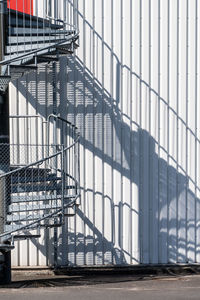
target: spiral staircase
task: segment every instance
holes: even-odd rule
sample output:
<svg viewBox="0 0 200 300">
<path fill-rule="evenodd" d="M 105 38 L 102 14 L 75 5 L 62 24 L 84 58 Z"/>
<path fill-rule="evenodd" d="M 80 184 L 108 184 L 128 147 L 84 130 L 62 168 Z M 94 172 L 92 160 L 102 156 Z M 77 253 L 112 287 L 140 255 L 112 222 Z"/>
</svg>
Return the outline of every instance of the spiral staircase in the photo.
<svg viewBox="0 0 200 300">
<path fill-rule="evenodd" d="M 78 129 L 71 123 L 53 113 L 45 120 L 41 119 L 41 133 L 46 125 L 46 139 L 43 133 L 40 142 L 33 144 L 31 138 L 23 144 L 11 138 L 10 142 L 0 144 L 1 165 L 0 182 L 0 250 L 2 258 L 0 268 L 4 268 L 4 274 L 9 266 L 6 265 L 7 256 L 14 247 L 14 240 L 19 239 L 26 239 L 39 238 L 41 228 L 47 228 L 63 226 L 67 217 L 74 216 L 80 200 L 79 175 L 79 136 Z M 74 25 L 69 25 L 65 21 L 48 16 L 44 18 L 27 14 L 12 10 L 7 7 L 5 17 L 5 37 L 4 56 L 0 64 L 1 71 L 0 82 L 0 94 L 3 95 L 8 92 L 9 82 L 19 78 L 25 74 L 37 69 L 39 64 L 56 62 L 61 55 L 73 54 L 78 45 L 79 32 Z M 17 131 L 30 132 L 29 121 L 33 119 L 37 120 L 41 117 L 35 116 L 10 116 L 10 126 L 14 125 L 10 133 L 14 136 Z"/>
</svg>

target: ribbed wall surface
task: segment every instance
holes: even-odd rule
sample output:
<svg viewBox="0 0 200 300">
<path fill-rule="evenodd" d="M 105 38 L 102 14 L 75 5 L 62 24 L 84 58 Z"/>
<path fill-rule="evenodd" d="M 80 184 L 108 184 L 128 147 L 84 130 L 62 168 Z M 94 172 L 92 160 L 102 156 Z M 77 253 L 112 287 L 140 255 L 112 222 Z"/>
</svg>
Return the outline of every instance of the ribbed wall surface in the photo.
<svg viewBox="0 0 200 300">
<path fill-rule="evenodd" d="M 199 77 L 200 67 L 199 53 L 200 47 L 200 2 L 196 0 L 80 0 L 78 6 L 80 37 L 80 47 L 74 57 L 62 58 L 57 66 L 58 72 L 57 78 L 58 110 L 63 116 L 76 123 L 81 133 L 81 174 L 82 204 L 78 209 L 76 217 L 70 218 L 63 235 L 63 243 L 60 235 L 59 263 L 72 265 L 153 263 L 200 262 L 200 124 L 199 111 L 200 81 Z M 29 75 L 23 80 L 18 81 L 20 112 L 38 113 L 45 117 L 52 111 L 51 66 L 40 68 L 41 73 Z M 13 253 L 13 265 L 42 265 L 53 262 L 53 229 L 40 240 L 41 245 L 37 242 L 20 242 Z M 14 86 L 10 92 L 15 95 Z M 24 90 L 27 83 L 29 90 Z"/>
</svg>

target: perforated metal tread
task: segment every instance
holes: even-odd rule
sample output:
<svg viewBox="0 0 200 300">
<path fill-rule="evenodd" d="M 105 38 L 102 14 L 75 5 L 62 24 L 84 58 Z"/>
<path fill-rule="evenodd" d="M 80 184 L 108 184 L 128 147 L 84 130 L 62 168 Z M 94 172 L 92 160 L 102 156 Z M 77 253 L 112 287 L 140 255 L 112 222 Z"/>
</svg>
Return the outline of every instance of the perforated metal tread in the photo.
<svg viewBox="0 0 200 300">
<path fill-rule="evenodd" d="M 7 89 L 10 81 L 11 81 L 11 76 L 0 76 L 0 92 L 4 93 L 4 91 L 5 93 Z"/>
<path fill-rule="evenodd" d="M 17 195 L 11 195 L 11 202 L 14 203 L 31 202 L 50 201 L 55 200 L 59 200 L 61 199 L 61 195 L 55 195 L 51 194 L 53 195 L 27 195 L 23 196 Z M 77 195 L 64 195 L 64 199 L 72 199 L 77 197 Z"/>
</svg>

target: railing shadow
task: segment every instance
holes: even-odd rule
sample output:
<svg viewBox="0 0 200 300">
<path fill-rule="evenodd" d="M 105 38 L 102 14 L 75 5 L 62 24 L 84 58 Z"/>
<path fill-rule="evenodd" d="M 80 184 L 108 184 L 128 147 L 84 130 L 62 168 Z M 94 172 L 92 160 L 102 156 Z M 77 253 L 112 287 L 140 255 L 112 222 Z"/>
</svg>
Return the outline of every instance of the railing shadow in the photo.
<svg viewBox="0 0 200 300">
<path fill-rule="evenodd" d="M 169 104 L 167 100 L 162 98 L 155 90 L 128 66 L 121 64 L 120 60 L 110 47 L 79 12 L 79 17 L 84 20 L 85 25 L 114 60 L 116 66 L 114 79 L 116 88 L 115 97 L 87 67 L 77 56 L 73 57 L 61 58 L 58 65 L 57 88 L 58 111 L 62 117 L 67 117 L 69 121 L 76 123 L 81 132 L 82 158 L 83 162 L 82 167 L 87 167 L 88 162 L 85 157 L 85 151 L 101 161 L 101 165 L 108 166 L 120 176 L 127 179 L 130 186 L 135 183 L 138 193 L 130 194 L 128 200 L 123 196 L 120 202 L 113 191 L 117 184 L 113 179 L 110 181 L 112 197 L 107 195 L 104 188 L 96 189 L 95 185 L 92 189 L 87 186 L 88 182 L 83 177 L 81 182 L 82 194 L 82 205 L 77 211 L 77 217 L 72 221 L 68 220 L 66 255 L 64 262 L 60 258 L 60 263 L 73 265 L 88 263 L 92 264 L 113 263 L 122 264 L 143 262 L 143 263 L 176 262 L 196 262 L 200 252 L 199 241 L 197 237 L 199 230 L 199 221 L 196 210 L 199 205 L 199 199 L 196 192 L 200 189 L 195 178 L 190 177 L 186 169 L 169 150 L 159 143 L 148 131 L 143 129 L 139 121 L 131 119 L 129 115 L 121 111 L 120 78 L 121 70 L 127 71 L 137 84 L 144 87 L 155 96 L 151 98 L 157 106 L 160 102 L 173 116 L 189 134 L 195 138 L 196 143 L 200 144 L 194 132 L 188 127 L 186 123 Z M 38 87 L 34 84 L 34 89 L 28 89 L 18 80 L 18 86 L 19 90 L 34 110 L 45 118 L 53 109 L 51 80 L 52 76 L 51 65 L 48 69 L 43 68 L 37 77 Z M 135 229 L 131 217 L 129 223 L 130 231 L 125 238 L 124 220 L 127 216 L 127 210 L 129 215 L 138 219 L 140 230 Z M 102 225 L 96 226 L 93 213 L 88 213 L 85 208 L 91 202 L 91 210 L 100 208 Z M 134 233 L 139 237 L 138 250 L 139 254 L 134 252 L 131 244 Z M 107 237 L 104 226 L 107 217 L 110 218 L 109 228 L 105 229 L 112 233 Z M 76 230 L 78 222 L 84 227 L 81 233 Z M 162 150 L 165 155 L 165 159 L 159 156 L 157 149 Z M 139 211 L 134 209 L 137 197 L 139 202 Z M 128 249 L 124 247 L 124 239 L 129 239 Z M 109 203 L 109 207 L 109 211 L 105 211 L 105 203 Z M 189 181 L 194 185 L 193 191 L 189 187 Z M 27 79 L 31 78 L 34 74 L 28 75 Z M 132 99 L 133 103 L 139 99 Z M 93 167 L 97 162 L 92 162 Z M 43 252 L 44 248 L 38 248 Z"/>
</svg>

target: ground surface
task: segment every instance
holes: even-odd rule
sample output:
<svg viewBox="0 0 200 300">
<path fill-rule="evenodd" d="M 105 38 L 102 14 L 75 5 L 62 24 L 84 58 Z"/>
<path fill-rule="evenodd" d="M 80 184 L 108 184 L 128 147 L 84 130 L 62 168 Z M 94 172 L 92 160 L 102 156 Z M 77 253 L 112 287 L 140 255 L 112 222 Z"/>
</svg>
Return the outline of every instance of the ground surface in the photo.
<svg viewBox="0 0 200 300">
<path fill-rule="evenodd" d="M 144 276 L 126 274 L 98 275 L 75 275 L 67 276 L 63 275 L 59 276 L 54 276 L 49 272 L 43 274 L 39 273 L 34 274 L 27 272 L 18 272 L 13 274 L 13 283 L 7 287 L 5 286 L 0 288 L 0 300 L 8 299 L 23 300 L 41 300 L 45 299 L 52 300 L 95 300 L 102 299 L 100 300 L 137 299 L 144 299 L 153 300 L 160 299 L 164 300 L 183 299 L 200 299 L 200 275 L 166 275 L 156 276 L 152 275 Z"/>
</svg>

